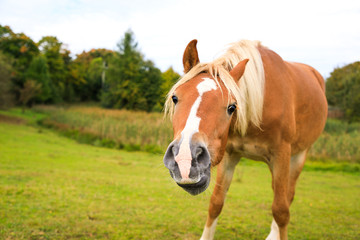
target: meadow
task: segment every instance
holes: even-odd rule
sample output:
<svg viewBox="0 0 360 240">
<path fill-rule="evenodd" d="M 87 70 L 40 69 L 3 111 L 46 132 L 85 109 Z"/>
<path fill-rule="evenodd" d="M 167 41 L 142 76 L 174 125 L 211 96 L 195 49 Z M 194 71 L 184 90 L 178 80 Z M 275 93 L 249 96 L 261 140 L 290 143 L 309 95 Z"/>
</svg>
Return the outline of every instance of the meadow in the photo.
<svg viewBox="0 0 360 240">
<path fill-rule="evenodd" d="M 132 152 L 83 144 L 49 129 L 37 126 L 35 122 L 41 122 L 47 114 L 27 112 L 23 120 L 13 117 L 21 113 L 14 111 L 0 122 L 0 209 L 0 239 L 174 239 L 199 239 L 206 219 L 208 203 L 214 183 L 213 178 L 209 189 L 203 195 L 191 196 L 174 184 L 162 163 L 162 155 L 158 153 L 141 152 L 137 151 Z M 310 167 L 304 170 L 298 182 L 296 196 L 291 209 L 291 222 L 289 226 L 289 239 L 360 239 L 360 189 L 358 172 L 320 171 Z M 272 192 L 270 174 L 265 164 L 247 160 L 242 160 L 237 168 L 231 185 L 223 212 L 219 219 L 216 239 L 265 239 L 270 229 Z"/>
<path fill-rule="evenodd" d="M 165 121 L 161 113 L 150 113 L 139 111 L 118 110 L 104 109 L 99 107 L 79 106 L 58 107 L 52 106 L 40 106 L 33 108 L 36 113 L 48 114 L 48 116 L 39 122 L 41 125 L 58 130 L 67 136 L 76 139 L 81 142 L 88 143 L 97 146 L 101 146 L 120 149 L 124 149 L 130 151 L 136 151 L 140 150 L 155 153 L 161 153 L 165 150 L 167 146 L 172 140 L 172 129 L 170 121 Z"/>
<path fill-rule="evenodd" d="M 151 113 L 121 110 L 114 110 L 104 109 L 94 106 L 70 106 L 66 107 L 44 106 L 41 105 L 34 108 L 35 112 L 49 115 L 39 122 L 45 126 L 59 130 L 65 135 L 74 138 L 81 142 L 88 143 L 97 146 L 101 146 L 129 150 L 138 150 L 156 153 L 163 153 L 171 141 L 173 136 L 171 124 L 169 119 L 164 119 L 163 113 Z M 336 119 L 329 119 L 326 124 L 325 129 L 323 133 L 312 147 L 308 155 L 309 159 L 324 162 L 353 163 L 360 164 L 360 123 L 354 123 L 350 124 Z"/>
</svg>

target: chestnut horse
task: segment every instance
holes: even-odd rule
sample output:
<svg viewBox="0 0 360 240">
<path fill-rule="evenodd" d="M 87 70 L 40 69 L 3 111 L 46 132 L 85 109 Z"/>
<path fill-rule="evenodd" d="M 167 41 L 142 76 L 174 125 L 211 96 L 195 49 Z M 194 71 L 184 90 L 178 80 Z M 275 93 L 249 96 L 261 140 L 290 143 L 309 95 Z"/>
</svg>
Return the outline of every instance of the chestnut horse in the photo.
<svg viewBox="0 0 360 240">
<path fill-rule="evenodd" d="M 218 216 L 219 216 L 237 164 L 241 157 L 263 161 L 268 165 L 272 175 L 272 186 L 274 194 L 272 207 L 273 219 L 270 233 L 266 239 L 287 239 L 287 227 L 290 217 L 289 208 L 294 196 L 296 182 L 303 167 L 308 150 L 322 132 L 327 118 L 327 104 L 323 77 L 309 65 L 284 61 L 281 57 L 258 42 L 245 40 L 232 44 L 222 56 L 210 63 L 200 64 L 196 47 L 197 41 L 193 40 L 188 44 L 183 55 L 184 75 L 170 90 L 165 106 L 165 112 L 172 116 L 174 139 L 170 144 L 164 156 L 164 164 L 169 170 L 171 176 L 181 188 L 193 195 L 203 192 L 209 185 L 211 167 L 218 165 L 216 181 L 210 202 L 207 220 L 201 239 L 213 239 Z"/>
</svg>

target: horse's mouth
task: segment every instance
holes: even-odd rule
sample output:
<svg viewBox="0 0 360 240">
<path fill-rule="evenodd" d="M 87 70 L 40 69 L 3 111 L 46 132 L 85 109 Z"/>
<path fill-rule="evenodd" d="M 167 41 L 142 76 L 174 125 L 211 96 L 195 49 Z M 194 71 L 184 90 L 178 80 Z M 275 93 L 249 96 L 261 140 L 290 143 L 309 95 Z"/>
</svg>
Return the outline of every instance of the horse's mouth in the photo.
<svg viewBox="0 0 360 240">
<path fill-rule="evenodd" d="M 198 183 L 188 184 L 181 184 L 177 183 L 178 185 L 184 189 L 184 190 L 193 195 L 197 195 L 203 192 L 207 189 L 208 185 L 209 185 L 210 179 L 208 176 L 205 175 L 201 177 L 200 181 L 196 182 Z"/>
</svg>

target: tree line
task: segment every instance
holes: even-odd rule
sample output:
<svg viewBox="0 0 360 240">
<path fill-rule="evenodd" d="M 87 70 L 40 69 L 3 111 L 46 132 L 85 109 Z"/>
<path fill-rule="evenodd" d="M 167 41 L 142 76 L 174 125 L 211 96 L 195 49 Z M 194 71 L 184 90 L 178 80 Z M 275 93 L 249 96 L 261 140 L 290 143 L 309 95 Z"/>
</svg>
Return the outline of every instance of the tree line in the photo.
<svg viewBox="0 0 360 240">
<path fill-rule="evenodd" d="M 166 72 L 161 72 L 151 60 L 147 60 L 139 50 L 134 34 L 131 30 L 126 31 L 122 39 L 118 42 L 116 51 L 105 49 L 94 49 L 80 53 L 73 59 L 70 52 L 63 43 L 54 36 L 44 36 L 39 42 L 35 42 L 29 37 L 23 33 L 14 33 L 9 26 L 0 26 L 0 107 L 4 108 L 17 104 L 25 106 L 35 103 L 54 104 L 66 102 L 73 103 L 73 102 L 92 101 L 100 102 L 103 107 L 112 108 L 152 111 L 161 111 L 166 94 L 170 88 L 180 76 L 170 67 Z M 344 113 L 344 118 L 349 121 L 360 121 L 360 62 L 355 62 L 345 66 L 336 68 L 326 80 L 326 91 L 327 99 L 330 105 L 339 109 Z"/>
<path fill-rule="evenodd" d="M 360 122 L 360 61 L 359 61 L 341 67 L 335 68 L 326 82 L 326 92 L 327 98 L 329 105 L 336 107 L 341 110 L 344 114 L 344 118 L 350 122 Z"/>
<path fill-rule="evenodd" d="M 85 101 L 93 101 L 100 102 L 102 106 L 109 108 L 120 108 L 149 111 L 161 111 L 167 90 L 181 77 L 170 67 L 166 72 L 161 72 L 151 60 L 147 60 L 140 51 L 133 32 L 129 29 L 118 44 L 116 51 L 105 49 L 94 49 L 80 53 L 73 59 L 70 52 L 63 43 L 54 36 L 43 36 L 39 42 L 35 42 L 29 37 L 23 33 L 16 33 L 8 26 L 0 26 L 0 108 L 9 107 L 15 104 L 26 106 L 36 103 L 51 104 L 80 102 Z"/>
</svg>

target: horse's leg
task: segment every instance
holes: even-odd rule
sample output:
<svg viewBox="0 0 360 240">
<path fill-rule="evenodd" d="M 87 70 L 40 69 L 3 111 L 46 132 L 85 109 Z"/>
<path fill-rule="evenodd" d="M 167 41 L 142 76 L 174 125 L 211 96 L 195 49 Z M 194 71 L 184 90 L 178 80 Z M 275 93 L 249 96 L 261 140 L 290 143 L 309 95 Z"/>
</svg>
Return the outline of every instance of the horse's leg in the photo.
<svg viewBox="0 0 360 240">
<path fill-rule="evenodd" d="M 291 157 L 290 168 L 290 172 L 288 190 L 288 199 L 289 205 L 292 203 L 295 193 L 296 182 L 303 168 L 305 162 L 307 151 L 307 150 L 304 151 Z M 266 240 L 278 240 L 280 239 L 280 235 L 279 228 L 275 220 L 273 219 L 271 226 L 271 231 Z"/>
<path fill-rule="evenodd" d="M 210 202 L 209 207 L 208 215 L 205 227 L 202 235 L 200 240 L 212 240 L 214 237 L 217 220 L 218 217 L 221 212 L 224 203 L 225 197 L 230 185 L 236 165 L 241 157 L 237 156 L 230 156 L 226 153 L 224 158 L 217 167 L 217 171 L 216 184 L 213 191 Z"/>
<path fill-rule="evenodd" d="M 277 238 L 267 238 L 270 239 L 276 239 L 287 240 L 287 226 L 290 217 L 288 195 L 288 190 L 290 171 L 290 166 L 291 148 L 290 144 L 282 143 L 277 150 L 270 160 L 270 169 L 272 173 L 272 185 L 274 193 L 274 197 L 272 207 L 272 211 L 274 219 L 275 220 L 272 225 L 273 236 Z M 273 234 L 277 232 L 279 234 Z"/>
<path fill-rule="evenodd" d="M 295 192 L 296 183 L 299 176 L 302 170 L 305 163 L 306 155 L 307 157 L 307 151 L 309 150 L 305 150 L 302 152 L 298 153 L 298 154 L 291 157 L 290 174 L 289 184 L 288 199 L 290 204 L 291 204 L 294 198 Z"/>
</svg>

